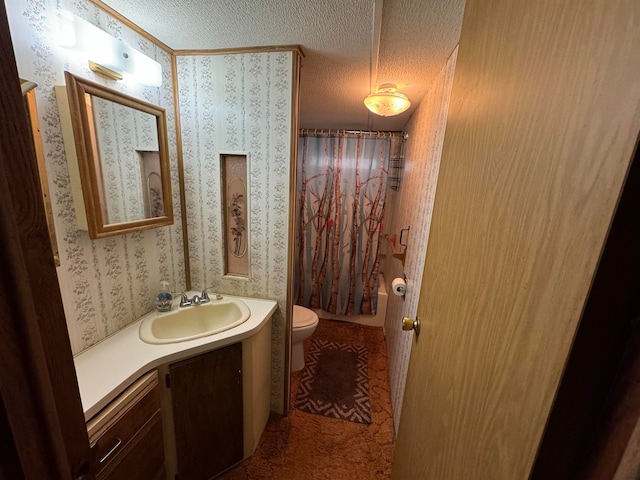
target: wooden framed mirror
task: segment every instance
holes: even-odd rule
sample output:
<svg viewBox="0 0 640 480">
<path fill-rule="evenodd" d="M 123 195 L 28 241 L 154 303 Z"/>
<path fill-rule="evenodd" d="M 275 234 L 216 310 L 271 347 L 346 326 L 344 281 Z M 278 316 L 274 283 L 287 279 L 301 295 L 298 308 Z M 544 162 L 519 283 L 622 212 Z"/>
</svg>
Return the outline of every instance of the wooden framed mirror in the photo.
<svg viewBox="0 0 640 480">
<path fill-rule="evenodd" d="M 79 227 L 84 228 L 83 209 L 90 238 L 94 239 L 173 224 L 173 214 L 166 121 L 166 114 L 163 108 L 123 94 L 104 86 L 65 72 L 66 87 L 56 87 L 64 132 L 65 126 L 63 104 L 68 103 L 73 142 L 65 142 L 68 160 L 73 157 L 77 158 L 77 173 L 81 186 L 83 203 L 75 201 Z M 74 167 L 69 163 L 70 175 L 73 184 Z M 67 102 L 60 98 L 66 94 Z M 75 146 L 75 155 L 71 151 Z"/>
</svg>

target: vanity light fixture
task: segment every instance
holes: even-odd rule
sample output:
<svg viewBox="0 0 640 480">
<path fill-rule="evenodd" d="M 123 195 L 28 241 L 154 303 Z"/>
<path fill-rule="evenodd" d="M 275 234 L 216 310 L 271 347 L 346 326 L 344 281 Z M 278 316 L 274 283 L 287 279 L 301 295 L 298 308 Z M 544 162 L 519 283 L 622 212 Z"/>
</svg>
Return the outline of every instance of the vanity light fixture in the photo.
<svg viewBox="0 0 640 480">
<path fill-rule="evenodd" d="M 159 87 L 162 82 L 162 68 L 160 64 L 99 28 L 79 17 L 68 12 L 60 14 L 60 45 L 82 52 L 88 59 L 90 69 L 99 74 L 114 80 L 121 80 L 126 77 L 130 77 L 136 81 L 145 85 Z"/>
<path fill-rule="evenodd" d="M 410 106 L 410 102 L 407 96 L 397 91 L 396 84 L 392 83 L 384 83 L 379 85 L 375 93 L 368 95 L 364 100 L 365 106 L 373 113 L 384 117 L 397 115 L 407 110 Z"/>
</svg>

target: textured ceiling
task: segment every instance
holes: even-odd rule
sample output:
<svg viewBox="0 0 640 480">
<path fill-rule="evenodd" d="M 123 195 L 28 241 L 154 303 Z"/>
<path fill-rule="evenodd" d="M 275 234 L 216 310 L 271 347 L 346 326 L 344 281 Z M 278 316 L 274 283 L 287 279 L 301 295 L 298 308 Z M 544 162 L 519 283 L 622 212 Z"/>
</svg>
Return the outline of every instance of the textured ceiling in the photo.
<svg viewBox="0 0 640 480">
<path fill-rule="evenodd" d="M 173 49 L 213 49 L 300 44 L 306 55 L 302 62 L 300 104 L 301 128 L 401 130 L 457 44 L 459 39 L 465 0 L 383 0 L 263 0 L 108 0 L 104 2 Z M 412 106 L 409 111 L 395 117 L 384 118 L 370 114 L 363 104 L 364 98 L 378 83 L 393 82 L 411 99 Z M 374 24 L 382 22 L 377 66 L 371 67 L 371 58 L 375 59 Z M 370 71 L 378 74 L 372 80 Z M 381 20 L 378 13 L 382 2 Z"/>
</svg>

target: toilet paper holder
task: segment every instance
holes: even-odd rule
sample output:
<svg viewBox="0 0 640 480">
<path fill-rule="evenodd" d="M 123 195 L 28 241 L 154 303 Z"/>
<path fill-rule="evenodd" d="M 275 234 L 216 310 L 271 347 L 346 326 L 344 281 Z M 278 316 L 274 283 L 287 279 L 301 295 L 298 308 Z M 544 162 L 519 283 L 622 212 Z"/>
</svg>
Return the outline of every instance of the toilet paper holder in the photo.
<svg viewBox="0 0 640 480">
<path fill-rule="evenodd" d="M 407 235 L 410 230 L 410 226 L 400 230 L 400 232 L 399 245 L 403 246 L 406 249 L 408 245 L 407 245 L 406 241 L 404 242 L 403 243 L 404 233 L 407 232 Z"/>
<path fill-rule="evenodd" d="M 401 296 L 404 300 L 407 292 L 407 278 L 404 273 L 402 278 L 397 278 L 392 281 L 392 291 L 395 296 Z"/>
</svg>

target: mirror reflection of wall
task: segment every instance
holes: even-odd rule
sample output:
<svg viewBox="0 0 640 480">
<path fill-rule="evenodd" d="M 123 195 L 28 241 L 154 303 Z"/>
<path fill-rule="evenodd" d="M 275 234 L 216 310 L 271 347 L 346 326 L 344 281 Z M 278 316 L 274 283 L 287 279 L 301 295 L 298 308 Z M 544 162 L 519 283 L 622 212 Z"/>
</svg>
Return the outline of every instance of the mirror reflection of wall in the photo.
<svg viewBox="0 0 640 480">
<path fill-rule="evenodd" d="M 86 94 L 87 107 L 92 109 L 91 117 L 95 125 L 96 145 L 102 176 L 104 201 L 103 212 L 105 223 L 111 224 L 134 221 L 144 218 L 163 216 L 164 209 L 149 209 L 148 175 L 153 171 L 160 177 L 160 165 L 156 117 L 148 113 L 92 95 Z M 153 170 L 140 168 L 141 152 L 155 153 L 155 160 L 146 160 L 154 163 Z M 162 187 L 161 182 L 154 188 L 158 188 L 162 202 Z"/>
<path fill-rule="evenodd" d="M 145 217 L 150 218 L 160 217 L 164 215 L 164 208 L 159 152 L 157 151 L 139 151 L 140 166 L 142 182 Z"/>
</svg>

